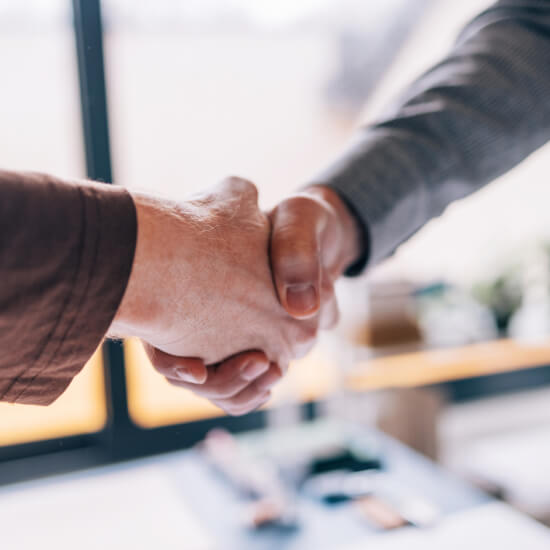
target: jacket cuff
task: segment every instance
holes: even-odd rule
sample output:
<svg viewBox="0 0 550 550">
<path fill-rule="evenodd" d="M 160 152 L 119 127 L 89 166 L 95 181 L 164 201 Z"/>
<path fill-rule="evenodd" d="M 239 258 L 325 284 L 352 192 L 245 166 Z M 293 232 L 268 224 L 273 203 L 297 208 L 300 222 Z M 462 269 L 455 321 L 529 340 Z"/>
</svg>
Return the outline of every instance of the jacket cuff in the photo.
<svg viewBox="0 0 550 550">
<path fill-rule="evenodd" d="M 73 185 L 53 186 L 59 195 L 71 195 L 72 200 L 61 201 L 62 205 L 72 204 L 81 220 L 81 224 L 67 224 L 67 231 L 80 231 L 73 250 L 67 252 L 68 259 L 60 267 L 59 279 L 65 290 L 57 318 L 43 344 L 42 350 L 34 361 L 21 372 L 2 399 L 9 402 L 29 404 L 48 405 L 60 396 L 100 345 L 112 322 L 126 289 L 132 266 L 136 244 L 137 230 L 136 209 L 130 194 L 124 188 L 98 184 L 77 184 Z M 61 208 L 57 215 L 63 219 L 65 213 Z"/>
</svg>

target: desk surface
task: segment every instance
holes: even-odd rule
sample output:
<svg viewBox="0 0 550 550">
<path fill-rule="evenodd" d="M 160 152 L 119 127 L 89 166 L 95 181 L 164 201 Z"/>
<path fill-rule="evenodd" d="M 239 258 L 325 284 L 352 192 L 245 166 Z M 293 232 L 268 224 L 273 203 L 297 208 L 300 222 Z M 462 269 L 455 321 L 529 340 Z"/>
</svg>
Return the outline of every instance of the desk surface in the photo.
<svg viewBox="0 0 550 550">
<path fill-rule="evenodd" d="M 211 470 L 191 452 L 179 466 L 178 482 L 195 504 L 194 510 L 203 521 L 212 521 L 212 530 L 218 540 L 226 541 L 221 547 L 225 550 L 307 550 L 340 549 L 356 542 L 364 541 L 366 537 L 380 535 L 344 506 L 327 506 L 299 495 L 297 502 L 301 526 L 297 531 L 291 532 L 272 530 L 253 532 L 242 527 L 242 508 L 231 486 L 212 476 Z M 397 442 L 381 434 L 365 431 L 365 437 L 374 437 L 384 458 L 384 468 L 412 495 L 419 495 L 436 505 L 444 516 L 463 511 L 487 503 L 489 498 Z"/>
<path fill-rule="evenodd" d="M 376 535 L 360 518 L 346 510 L 346 505 L 328 507 L 302 496 L 296 498 L 302 527 L 295 531 L 266 530 L 255 532 L 243 527 L 242 514 L 245 503 L 228 483 L 212 470 L 196 450 L 173 453 L 159 457 L 4 488 L 0 489 L 0 508 L 2 512 L 2 540 L 7 546 L 27 550 L 38 546 L 63 550 L 75 547 L 89 549 L 152 548 L 198 550 L 312 550 L 336 550 Z M 393 474 L 399 483 L 437 505 L 444 516 L 485 504 L 487 497 L 454 478 L 401 445 L 379 434 L 365 432 L 365 436 L 376 440 L 383 454 L 386 469 Z M 245 437 L 263 437 L 265 433 Z"/>
</svg>

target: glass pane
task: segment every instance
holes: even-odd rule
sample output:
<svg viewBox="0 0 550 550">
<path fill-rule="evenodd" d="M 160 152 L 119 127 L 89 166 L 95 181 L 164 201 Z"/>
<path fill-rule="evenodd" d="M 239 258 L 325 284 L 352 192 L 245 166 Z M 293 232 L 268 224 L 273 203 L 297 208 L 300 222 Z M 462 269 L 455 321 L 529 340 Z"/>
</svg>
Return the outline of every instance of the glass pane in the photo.
<svg viewBox="0 0 550 550">
<path fill-rule="evenodd" d="M 40 171 L 70 177 L 84 177 L 84 169 L 77 71 L 70 0 L 51 0 L 47 2 L 35 0 L 0 0 L 0 71 L 2 75 L 0 111 L 0 147 L 2 168 Z M 98 431 L 105 424 L 106 412 L 101 358 L 97 353 L 59 400 L 48 408 L 19 405 L 0 404 L 0 446 L 74 434 Z"/>
<path fill-rule="evenodd" d="M 80 177 L 84 175 L 83 149 L 81 137 L 80 111 L 74 37 L 71 22 L 70 0 L 53 0 L 49 2 L 26 0 L 0 0 L 0 53 L 0 69 L 4 77 L 2 81 L 2 101 L 0 105 L 0 147 L 3 168 L 44 171 L 65 176 Z"/>
<path fill-rule="evenodd" d="M 271 204 L 296 188 L 321 168 L 348 138 L 374 78 L 400 43 L 396 30 L 407 16 L 409 6 L 421 4 L 422 0 L 395 0 L 375 6 L 356 0 L 263 1 L 249 0 L 199 0 L 183 2 L 163 0 L 153 3 L 106 0 L 102 3 L 107 31 L 106 42 L 108 80 L 116 178 L 122 185 L 182 196 L 214 184 L 229 174 L 243 175 L 258 183 L 263 205 Z"/>
<path fill-rule="evenodd" d="M 0 446 L 9 445 L 81 434 L 97 432 L 104 427 L 107 419 L 102 359 L 100 349 L 73 381 L 65 393 L 51 405 L 46 407 L 0 403 Z"/>
</svg>

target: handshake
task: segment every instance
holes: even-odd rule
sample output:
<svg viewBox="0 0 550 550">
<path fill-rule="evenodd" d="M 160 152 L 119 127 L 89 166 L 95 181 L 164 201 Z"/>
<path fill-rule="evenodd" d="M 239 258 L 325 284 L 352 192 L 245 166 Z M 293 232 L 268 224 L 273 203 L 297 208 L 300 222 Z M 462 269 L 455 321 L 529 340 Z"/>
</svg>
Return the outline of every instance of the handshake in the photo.
<svg viewBox="0 0 550 550">
<path fill-rule="evenodd" d="M 334 293 L 334 281 L 362 255 L 361 231 L 356 220 L 338 195 L 328 187 L 312 186 L 286 199 L 267 214 L 259 210 L 257 189 L 251 182 L 233 176 L 219 185 L 184 202 L 172 202 L 139 194 L 132 195 L 137 209 L 138 235 L 132 273 L 123 299 L 110 331 L 112 335 L 141 337 L 152 364 L 171 384 L 190 389 L 233 415 L 244 414 L 260 406 L 270 398 L 270 389 L 285 373 L 290 360 L 305 355 L 313 345 L 319 330 L 330 328 L 338 321 L 338 309 Z"/>
</svg>

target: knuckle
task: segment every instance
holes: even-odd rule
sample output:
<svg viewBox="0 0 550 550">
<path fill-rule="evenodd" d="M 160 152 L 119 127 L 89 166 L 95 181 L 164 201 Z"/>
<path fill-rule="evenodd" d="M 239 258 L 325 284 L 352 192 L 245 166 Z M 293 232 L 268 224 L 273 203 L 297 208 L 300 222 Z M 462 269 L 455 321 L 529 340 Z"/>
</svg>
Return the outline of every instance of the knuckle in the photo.
<svg viewBox="0 0 550 550">
<path fill-rule="evenodd" d="M 315 231 L 311 228 L 305 229 L 302 227 L 285 224 L 278 227 L 274 227 L 271 241 L 272 257 L 275 268 L 281 273 L 285 274 L 286 278 L 291 277 L 298 281 L 308 282 L 319 279 L 320 265 L 319 248 Z"/>
<path fill-rule="evenodd" d="M 311 214 L 319 211 L 320 207 L 319 203 L 311 197 L 304 195 L 296 194 L 284 200 L 278 207 L 282 213 L 295 212 L 302 214 L 306 213 Z"/>
<path fill-rule="evenodd" d="M 272 210 L 271 217 L 275 227 L 287 225 L 297 225 L 314 229 L 318 228 L 326 219 L 327 213 L 322 204 L 312 197 L 301 195 L 295 195 L 284 200 Z"/>
<path fill-rule="evenodd" d="M 305 236 L 303 232 L 297 232 L 295 228 L 287 226 L 281 229 L 277 229 L 274 235 L 274 249 L 277 255 L 278 262 L 281 266 L 290 268 L 301 267 L 313 268 L 317 271 L 319 249 L 316 237 L 313 233 Z"/>
<path fill-rule="evenodd" d="M 258 191 L 256 185 L 250 181 L 240 177 L 234 176 L 229 176 L 223 180 L 222 184 L 231 190 L 231 191 L 245 195 L 251 198 L 258 198 Z"/>
</svg>

